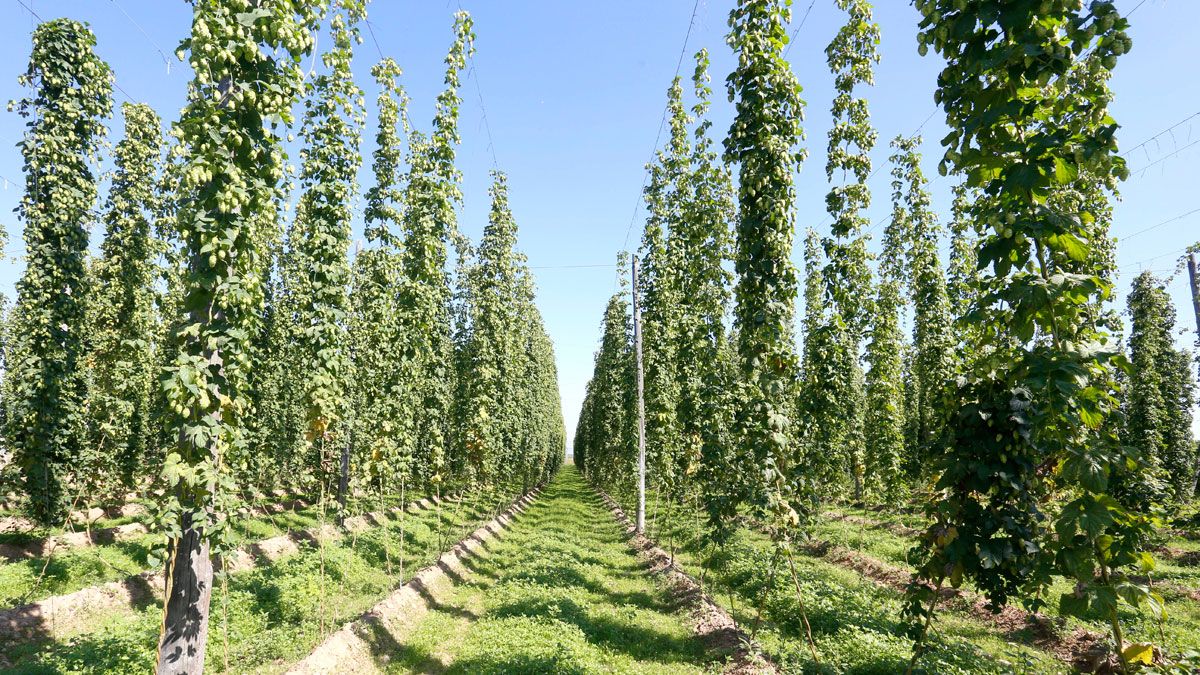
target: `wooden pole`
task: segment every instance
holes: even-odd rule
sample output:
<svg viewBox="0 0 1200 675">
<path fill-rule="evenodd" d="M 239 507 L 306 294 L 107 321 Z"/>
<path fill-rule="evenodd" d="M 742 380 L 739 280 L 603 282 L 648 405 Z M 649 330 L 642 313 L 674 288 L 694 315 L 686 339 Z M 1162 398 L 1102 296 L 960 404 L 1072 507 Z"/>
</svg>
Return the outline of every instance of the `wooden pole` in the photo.
<svg viewBox="0 0 1200 675">
<path fill-rule="evenodd" d="M 638 292 L 638 258 L 634 256 L 632 262 L 632 287 L 634 342 L 636 367 L 638 426 L 638 501 L 636 519 L 636 532 L 642 534 L 645 530 L 646 449 L 645 436 L 644 379 L 642 353 L 641 322 Z"/>
<path fill-rule="evenodd" d="M 350 423 L 346 441 L 341 450 L 339 472 L 339 478 L 337 494 L 338 510 L 336 516 L 337 526 L 342 527 L 345 521 L 350 465 L 350 456 L 354 435 L 353 431 L 354 425 Z M 362 241 L 356 239 L 354 243 L 355 258 L 361 253 Z M 352 360 L 355 355 L 351 354 Z"/>
<path fill-rule="evenodd" d="M 344 525 L 345 519 L 350 463 L 350 452 L 352 440 L 348 439 L 342 446 L 341 450 L 338 487 L 337 493 L 338 509 L 336 519 L 339 527 Z"/>
<path fill-rule="evenodd" d="M 197 494 L 194 488 L 181 484 L 177 489 L 182 507 L 179 533 L 168 541 L 169 559 L 166 566 L 163 612 L 155 668 L 157 675 L 199 675 L 203 673 L 209 625 L 210 607 L 214 572 L 209 543 L 193 519 L 192 508 L 203 507 L 205 499 Z M 210 371 L 221 390 L 226 388 L 225 372 L 220 351 L 208 346 L 199 346 L 204 362 L 215 365 L 215 372 Z M 219 309 L 213 312 L 211 319 L 200 309 L 192 309 L 190 316 L 192 322 L 201 325 L 211 320 L 223 321 L 225 314 Z M 200 451 L 208 454 L 214 466 L 221 466 L 215 436 Z M 207 414 L 212 427 L 217 428 L 223 423 L 222 412 L 218 409 Z M 178 437 L 179 447 L 187 448 L 190 444 L 181 421 Z M 197 253 L 191 256 L 192 269 L 204 269 L 202 255 Z M 217 486 L 209 484 L 208 489 L 212 494 Z"/>
<path fill-rule="evenodd" d="M 182 517 L 181 535 L 169 543 L 170 558 L 167 564 L 164 616 L 159 639 L 156 671 L 157 675 L 200 675 L 203 671 L 209 623 L 209 614 L 213 576 L 213 569 L 208 542 L 203 540 L 200 530 L 193 525 L 190 511 L 185 511 Z"/>
</svg>

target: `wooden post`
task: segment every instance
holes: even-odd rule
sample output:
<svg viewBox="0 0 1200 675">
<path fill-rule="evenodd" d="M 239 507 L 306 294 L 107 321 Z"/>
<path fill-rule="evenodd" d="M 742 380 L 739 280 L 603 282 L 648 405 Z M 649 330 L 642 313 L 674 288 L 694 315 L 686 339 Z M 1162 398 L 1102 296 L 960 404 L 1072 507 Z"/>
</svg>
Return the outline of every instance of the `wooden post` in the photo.
<svg viewBox="0 0 1200 675">
<path fill-rule="evenodd" d="M 336 519 L 338 527 L 343 527 L 345 519 L 349 477 L 351 448 L 354 441 L 353 424 L 350 424 L 346 442 L 341 450 L 337 496 L 338 508 Z M 357 239 L 354 241 L 355 258 L 361 253 L 362 241 Z"/>
<path fill-rule="evenodd" d="M 181 504 L 180 533 L 168 542 L 169 557 L 166 567 L 163 614 L 156 660 L 156 675 L 202 675 L 204 667 L 214 571 L 208 542 L 193 520 L 191 509 L 204 506 L 202 498 L 198 498 L 194 488 L 181 485 L 177 489 Z M 201 345 L 200 350 L 206 363 L 216 364 L 215 379 L 221 389 L 225 388 L 225 372 L 220 352 Z M 216 466 L 218 456 L 215 439 L 210 439 L 207 447 L 196 449 L 207 454 Z M 208 413 L 212 427 L 217 427 L 224 421 L 219 409 Z M 207 320 L 201 309 L 191 311 L 191 320 L 199 325 Z M 179 445 L 186 448 L 190 443 L 181 424 L 178 436 Z M 200 254 L 194 254 L 190 264 L 197 268 L 203 264 Z M 217 310 L 212 318 L 217 321 L 224 321 L 224 311 Z M 215 492 L 215 485 L 208 485 L 209 492 Z"/>
<path fill-rule="evenodd" d="M 167 565 L 164 617 L 160 635 L 156 671 L 160 675 L 174 675 L 181 674 L 198 675 L 203 672 L 209 621 L 209 611 L 212 589 L 213 569 L 208 542 L 203 540 L 199 529 L 193 526 L 190 512 L 185 511 L 182 520 L 182 535 L 170 542 L 170 556 Z"/>
<path fill-rule="evenodd" d="M 352 440 L 352 434 L 349 439 L 343 444 L 341 452 L 339 478 L 337 496 L 338 505 L 337 518 L 337 523 L 339 527 L 344 525 L 346 509 L 350 462 L 350 453 Z"/>
<path fill-rule="evenodd" d="M 644 386 L 640 308 L 638 294 L 638 258 L 634 256 L 632 262 L 632 291 L 634 338 L 636 368 L 638 427 L 638 500 L 636 518 L 636 533 L 643 534 L 645 529 L 646 452 L 645 433 Z"/>
</svg>

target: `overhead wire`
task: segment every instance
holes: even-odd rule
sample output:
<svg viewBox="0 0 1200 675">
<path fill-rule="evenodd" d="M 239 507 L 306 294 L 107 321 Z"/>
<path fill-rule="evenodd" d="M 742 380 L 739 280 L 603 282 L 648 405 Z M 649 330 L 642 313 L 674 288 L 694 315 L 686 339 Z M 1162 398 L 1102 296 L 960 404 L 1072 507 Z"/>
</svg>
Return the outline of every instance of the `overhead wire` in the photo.
<svg viewBox="0 0 1200 675">
<path fill-rule="evenodd" d="M 29 5 L 28 5 L 22 0 L 16 0 L 16 2 L 34 17 L 39 21 L 44 21 L 40 15 Z"/>
<path fill-rule="evenodd" d="M 130 95 L 116 80 L 114 75 L 113 81 L 113 85 L 121 94 L 125 96 L 128 101 L 132 103 L 140 102 Z"/>
<path fill-rule="evenodd" d="M 1200 212 L 1200 206 L 1187 212 L 1130 234 L 1118 238 L 1122 241 L 1130 239 L 1159 228 L 1166 225 L 1183 219 L 1196 213 Z"/>
<path fill-rule="evenodd" d="M 783 53 L 783 58 L 786 59 L 792 47 L 795 43 L 795 39 L 807 20 L 812 10 L 816 0 L 812 0 L 805 11 L 801 20 L 793 31 L 789 39 L 789 42 Z"/>
<path fill-rule="evenodd" d="M 364 22 L 367 26 L 368 32 L 377 51 L 381 61 L 386 58 L 381 47 L 379 42 L 373 29 L 373 24 L 369 19 L 365 19 Z"/>
<path fill-rule="evenodd" d="M 471 66 L 468 72 L 468 77 L 473 81 L 481 110 L 482 123 L 488 140 L 488 149 L 492 158 L 493 168 L 498 170 L 499 166 L 495 146 L 494 139 L 490 128 L 490 124 L 479 79 L 477 58 L 472 53 L 471 58 Z M 460 11 L 465 11 L 460 0 L 457 3 Z"/>
<path fill-rule="evenodd" d="M 158 53 L 162 59 L 169 75 L 171 62 L 166 53 L 154 40 L 150 35 L 123 7 L 117 0 L 110 0 L 121 12 L 142 34 Z"/>
<path fill-rule="evenodd" d="M 1132 174 L 1144 174 L 1145 171 L 1163 162 L 1200 143 L 1200 139 L 1197 139 L 1152 162 L 1130 172 Z"/>
<path fill-rule="evenodd" d="M 1200 110 L 1188 116 L 1165 129 L 1157 133 L 1138 144 L 1120 153 L 1119 156 L 1126 156 L 1156 140 L 1160 137 L 1171 132 L 1175 129 L 1200 115 Z"/>
<path fill-rule="evenodd" d="M 1118 267 L 1118 271 L 1140 266 L 1164 257 L 1185 252 L 1196 247 L 1196 242 L 1177 249 Z M 1125 155 L 1153 141 L 1163 135 L 1170 132 L 1179 126 L 1200 115 L 1200 112 L 1196 112 L 1121 154 Z M 1188 216 L 1200 210 L 1196 209 L 1137 232 L 1123 238 L 1128 239 L 1143 233 L 1157 228 Z M 1137 172 L 1142 173 L 1153 165 L 1160 163 L 1196 144 L 1195 141 L 1180 148 L 1137 170 Z M 1141 0 L 1126 16 L 1130 16 L 1147 1 Z"/>
<path fill-rule="evenodd" d="M 693 6 L 682 48 L 681 48 L 673 78 L 678 77 L 694 25 L 700 0 L 694 0 Z M 639 210 L 642 204 L 643 196 L 648 180 L 649 174 L 647 173 L 644 179 L 636 201 L 621 249 L 627 250 L 629 238 Z M 669 101 L 664 107 L 655 139 L 654 146 L 646 163 L 648 165 L 652 163 L 658 151 L 662 133 L 665 126 L 667 113 L 669 109 Z"/>
<path fill-rule="evenodd" d="M 494 139 L 490 128 L 490 124 L 479 80 L 477 63 L 472 56 L 472 64 L 469 75 L 474 83 L 481 111 L 482 122 L 488 141 L 488 149 L 491 155 L 493 167 L 498 170 L 499 166 L 496 152 Z"/>
<path fill-rule="evenodd" d="M 488 142 L 487 148 L 492 160 L 493 168 L 499 169 L 498 157 L 496 151 L 494 137 L 490 127 L 490 122 L 479 79 L 478 64 L 477 59 L 472 54 L 471 59 L 471 65 L 468 71 L 468 76 L 473 82 L 481 112 L 481 120 Z M 368 19 L 364 21 L 366 25 L 373 44 L 381 61 L 386 57 L 374 29 L 373 22 Z M 460 12 L 465 10 L 460 0 L 456 2 Z"/>
<path fill-rule="evenodd" d="M 1157 260 L 1164 257 L 1187 251 L 1197 245 L 1195 244 L 1189 244 L 1178 249 L 1152 256 L 1136 262 L 1126 264 L 1118 267 L 1119 270 L 1129 269 L 1143 265 L 1149 262 Z"/>
</svg>

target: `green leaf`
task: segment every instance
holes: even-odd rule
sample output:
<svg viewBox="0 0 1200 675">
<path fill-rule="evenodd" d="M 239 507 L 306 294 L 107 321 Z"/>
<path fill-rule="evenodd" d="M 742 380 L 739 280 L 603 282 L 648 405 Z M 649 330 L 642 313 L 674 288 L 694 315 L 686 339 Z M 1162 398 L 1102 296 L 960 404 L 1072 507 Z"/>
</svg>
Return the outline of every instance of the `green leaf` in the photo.
<svg viewBox="0 0 1200 675">
<path fill-rule="evenodd" d="M 271 13 L 268 9 L 262 8 L 258 8 L 247 12 L 241 12 L 236 14 L 236 20 L 242 25 L 246 27 L 253 27 L 256 22 L 260 19 L 269 17 Z"/>
<path fill-rule="evenodd" d="M 1073 260 L 1078 262 L 1082 262 L 1087 260 L 1090 254 L 1090 247 L 1073 234 L 1067 233 L 1053 235 L 1046 238 L 1047 245 L 1052 249 L 1063 253 Z"/>
<path fill-rule="evenodd" d="M 1061 185 L 1065 185 L 1073 183 L 1078 177 L 1078 168 L 1076 164 L 1060 156 L 1055 158 L 1055 166 L 1054 177 L 1056 182 Z"/>
</svg>

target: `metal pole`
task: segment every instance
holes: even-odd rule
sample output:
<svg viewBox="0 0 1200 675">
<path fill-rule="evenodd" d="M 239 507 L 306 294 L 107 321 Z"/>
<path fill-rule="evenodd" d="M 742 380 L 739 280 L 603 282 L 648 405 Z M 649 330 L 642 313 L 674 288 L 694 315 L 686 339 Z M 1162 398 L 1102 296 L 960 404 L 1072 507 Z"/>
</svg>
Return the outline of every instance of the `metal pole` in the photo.
<svg viewBox="0 0 1200 675">
<path fill-rule="evenodd" d="M 644 386 L 640 308 L 638 294 L 638 258 L 634 256 L 632 262 L 632 288 L 634 339 L 636 367 L 638 424 L 638 501 L 636 519 L 636 532 L 640 534 L 645 532 L 646 449 L 645 434 Z"/>
<path fill-rule="evenodd" d="M 1197 343 L 1200 343 L 1200 278 L 1198 278 L 1196 257 L 1194 253 L 1189 253 L 1188 260 L 1188 267 L 1190 282 L 1190 287 L 1196 324 Z"/>
<path fill-rule="evenodd" d="M 1187 262 L 1194 315 L 1196 323 L 1196 334 L 1197 344 L 1200 345 L 1200 276 L 1198 278 L 1196 256 L 1194 252 L 1189 252 Z M 1196 459 L 1196 476 L 1192 491 L 1193 495 L 1200 495 L 1200 454 Z"/>
</svg>

